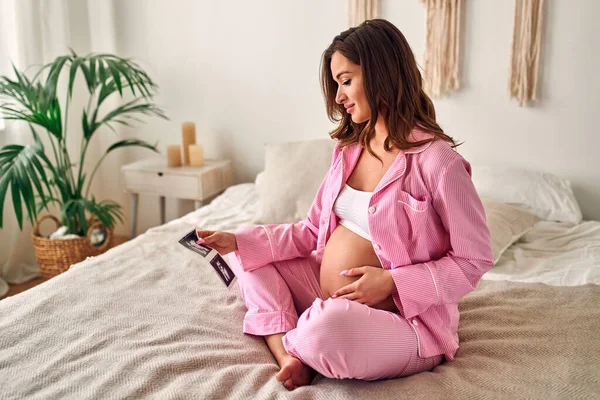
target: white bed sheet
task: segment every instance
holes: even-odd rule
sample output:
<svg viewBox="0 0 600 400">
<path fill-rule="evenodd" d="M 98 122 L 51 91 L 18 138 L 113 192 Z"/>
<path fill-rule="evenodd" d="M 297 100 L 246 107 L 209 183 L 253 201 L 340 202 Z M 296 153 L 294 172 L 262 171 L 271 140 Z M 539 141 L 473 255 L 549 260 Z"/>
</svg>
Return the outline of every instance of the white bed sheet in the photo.
<svg viewBox="0 0 600 400">
<path fill-rule="evenodd" d="M 591 283 L 600 285 L 600 221 L 585 221 L 579 224 L 559 222 L 541 221 L 518 241 L 507 249 L 493 269 L 482 277 L 486 280 L 505 280 L 521 282 L 540 283 L 557 286 L 576 286 Z M 210 205 L 184 217 L 185 222 L 194 223 L 199 220 L 205 221 L 207 229 L 234 231 L 237 227 L 251 224 L 258 207 L 258 196 L 253 182 L 234 186 L 228 189 L 225 194 L 216 199 Z"/>
<path fill-rule="evenodd" d="M 493 280 L 507 280 L 532 283 L 537 282 L 557 286 L 576 286 L 590 283 L 595 284 L 600 284 L 600 221 L 584 221 L 579 224 L 542 221 L 537 223 L 534 227 L 517 242 L 507 249 L 493 269 L 484 275 L 482 279 Z"/>
</svg>

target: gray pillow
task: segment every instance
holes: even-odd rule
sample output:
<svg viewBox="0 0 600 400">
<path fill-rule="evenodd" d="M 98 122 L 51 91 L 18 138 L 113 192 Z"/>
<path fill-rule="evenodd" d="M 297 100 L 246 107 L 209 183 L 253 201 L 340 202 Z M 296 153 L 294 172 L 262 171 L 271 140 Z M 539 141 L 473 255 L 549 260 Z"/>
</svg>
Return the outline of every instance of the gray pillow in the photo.
<svg viewBox="0 0 600 400">
<path fill-rule="evenodd" d="M 258 224 L 283 223 L 290 223 L 297 222 L 305 218 L 319 187 L 325 176 L 331 164 L 331 158 L 336 141 L 331 139 L 321 139 L 307 141 L 270 144 L 265 145 L 265 169 L 256 178 L 256 187 L 259 199 L 259 207 L 253 223 Z"/>
</svg>

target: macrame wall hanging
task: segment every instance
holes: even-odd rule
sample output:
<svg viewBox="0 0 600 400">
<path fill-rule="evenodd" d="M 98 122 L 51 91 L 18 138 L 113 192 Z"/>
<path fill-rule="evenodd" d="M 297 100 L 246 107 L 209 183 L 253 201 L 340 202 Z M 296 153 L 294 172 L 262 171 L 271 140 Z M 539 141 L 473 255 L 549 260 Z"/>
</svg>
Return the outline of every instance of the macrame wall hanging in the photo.
<svg viewBox="0 0 600 400">
<path fill-rule="evenodd" d="M 461 12 L 461 6 L 462 0 L 419 0 L 426 5 L 426 38 L 424 58 L 424 88 L 432 97 L 438 97 L 452 90 L 457 90 L 459 86 L 459 51 Z"/>
<path fill-rule="evenodd" d="M 365 20 L 377 18 L 378 14 L 378 0 L 348 0 L 348 23 L 349 27 L 353 27 L 357 26 Z"/>
<path fill-rule="evenodd" d="M 424 71 L 424 89 L 431 97 L 439 97 L 460 87 L 459 72 L 461 9 L 463 0 L 418 0 L 426 6 L 426 35 L 423 67 Z M 536 95 L 543 17 L 544 0 L 515 0 L 515 10 L 511 52 L 509 83 L 509 98 L 516 98 L 521 106 L 536 99 Z M 378 17 L 378 0 L 348 0 L 348 21 L 349 27 L 357 26 L 365 20 Z"/>
<path fill-rule="evenodd" d="M 509 98 L 516 98 L 521 106 L 536 99 L 536 94 L 539 65 L 540 48 L 543 18 L 543 8 L 544 0 L 515 0 L 515 11 L 513 33 L 511 49 L 511 59 L 509 81 Z"/>
</svg>

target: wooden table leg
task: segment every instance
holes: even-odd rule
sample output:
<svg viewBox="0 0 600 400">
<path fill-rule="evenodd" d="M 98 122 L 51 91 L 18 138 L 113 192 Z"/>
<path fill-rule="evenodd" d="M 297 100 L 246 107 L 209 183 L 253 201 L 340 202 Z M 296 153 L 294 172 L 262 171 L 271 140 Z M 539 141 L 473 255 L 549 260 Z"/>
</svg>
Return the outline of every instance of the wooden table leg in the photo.
<svg viewBox="0 0 600 400">
<path fill-rule="evenodd" d="M 139 195 L 136 193 L 132 193 L 131 196 L 131 239 L 133 239 L 136 235 L 137 217 L 138 207 L 138 203 Z"/>
<path fill-rule="evenodd" d="M 160 196 L 160 217 L 161 225 L 164 224 L 165 224 L 166 220 L 165 207 L 166 201 L 166 197 L 164 196 Z"/>
</svg>

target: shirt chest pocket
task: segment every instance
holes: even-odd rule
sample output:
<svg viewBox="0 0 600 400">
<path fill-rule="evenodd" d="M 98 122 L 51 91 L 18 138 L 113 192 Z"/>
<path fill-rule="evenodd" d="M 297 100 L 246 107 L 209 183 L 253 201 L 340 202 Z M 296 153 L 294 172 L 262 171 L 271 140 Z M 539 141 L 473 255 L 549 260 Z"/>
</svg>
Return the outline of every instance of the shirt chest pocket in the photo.
<svg viewBox="0 0 600 400">
<path fill-rule="evenodd" d="M 398 228 L 404 240 L 408 242 L 415 242 L 420 236 L 424 234 L 426 229 L 430 205 L 428 196 L 424 196 L 417 198 L 406 192 L 402 191 L 397 191 L 395 205 L 396 216 L 396 220 L 398 224 Z"/>
</svg>

